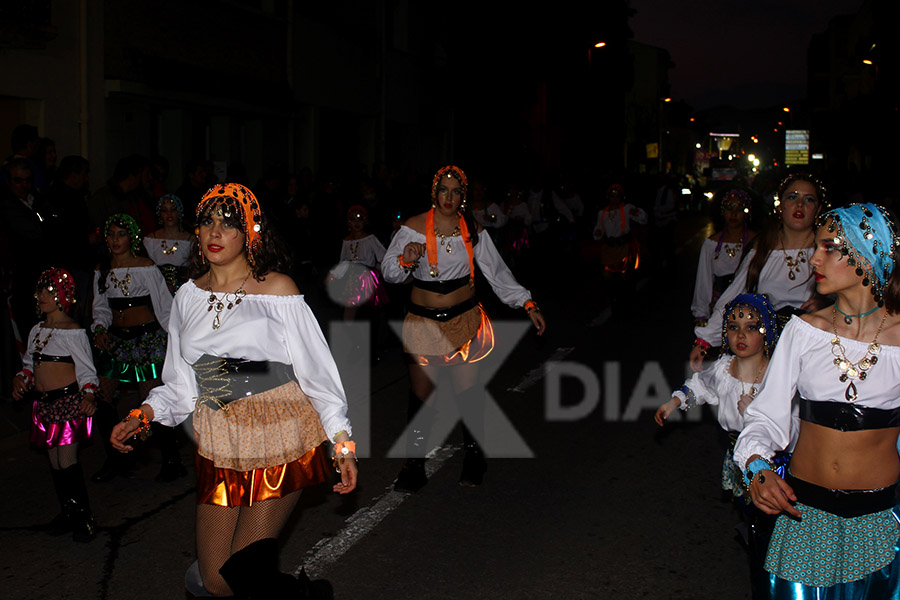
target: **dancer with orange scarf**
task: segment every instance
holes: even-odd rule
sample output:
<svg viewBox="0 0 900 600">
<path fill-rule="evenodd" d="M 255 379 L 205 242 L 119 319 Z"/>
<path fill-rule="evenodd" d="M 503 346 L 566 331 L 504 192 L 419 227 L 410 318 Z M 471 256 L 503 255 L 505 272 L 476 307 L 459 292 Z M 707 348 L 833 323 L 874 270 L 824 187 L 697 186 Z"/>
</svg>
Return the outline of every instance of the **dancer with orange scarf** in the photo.
<svg viewBox="0 0 900 600">
<path fill-rule="evenodd" d="M 452 382 L 458 402 L 463 403 L 471 397 L 477 377 L 477 363 L 493 350 L 493 335 L 490 321 L 475 296 L 474 277 L 476 263 L 501 301 L 512 307 L 525 309 L 540 335 L 546 330 L 545 321 L 530 292 L 517 283 L 513 275 L 500 256 L 489 236 L 485 235 L 466 209 L 467 178 L 461 168 L 450 165 L 439 169 L 432 182 L 432 210 L 409 219 L 394 237 L 382 263 L 382 272 L 389 283 L 402 283 L 411 279 L 413 285 L 402 334 L 404 348 L 409 362 L 411 389 L 408 407 L 410 422 L 434 391 L 439 374 L 435 369 L 452 366 Z M 426 484 L 424 457 L 428 450 L 426 430 L 415 430 L 407 445 L 407 459 L 395 483 L 394 490 L 414 492 Z M 475 486 L 482 483 L 486 465 L 481 449 L 470 431 L 463 426 L 466 454 L 459 484 L 465 486 Z"/>
</svg>

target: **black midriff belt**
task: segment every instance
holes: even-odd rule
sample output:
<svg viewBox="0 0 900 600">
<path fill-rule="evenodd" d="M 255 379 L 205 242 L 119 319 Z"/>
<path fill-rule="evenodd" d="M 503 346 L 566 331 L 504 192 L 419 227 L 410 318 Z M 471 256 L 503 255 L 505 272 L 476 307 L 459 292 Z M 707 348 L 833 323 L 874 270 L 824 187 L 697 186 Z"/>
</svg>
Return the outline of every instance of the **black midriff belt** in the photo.
<svg viewBox="0 0 900 600">
<path fill-rule="evenodd" d="M 418 279 L 413 279 L 413 286 L 420 289 L 427 291 L 444 295 L 451 293 L 463 287 L 469 283 L 469 277 L 465 276 L 456 279 L 441 281 L 429 281 Z"/>
<path fill-rule="evenodd" d="M 126 327 L 122 326 L 113 325 L 108 328 L 108 332 L 113 336 L 124 340 L 128 340 L 136 338 L 148 333 L 154 332 L 162 329 L 160 325 L 157 321 L 150 321 L 139 325 Z"/>
<path fill-rule="evenodd" d="M 67 363 L 74 364 L 74 359 L 70 356 L 66 356 L 50 355 L 36 352 L 32 354 L 32 359 L 34 363 L 43 362 L 48 362 Z"/>
<path fill-rule="evenodd" d="M 474 308 L 479 304 L 477 300 L 474 296 L 458 304 L 449 307 L 437 308 L 430 308 L 410 303 L 407 308 L 409 313 L 432 320 L 444 322 L 448 321 Z"/>
<path fill-rule="evenodd" d="M 205 353 L 191 366 L 194 370 L 200 392 L 199 401 L 205 404 L 213 410 L 225 408 L 230 402 L 277 388 L 296 379 L 292 365 L 273 361 L 250 361 L 242 359 L 216 357 Z"/>
<path fill-rule="evenodd" d="M 110 309 L 117 311 L 121 311 L 135 307 L 146 306 L 152 306 L 152 301 L 150 295 L 143 295 L 145 296 L 125 297 L 109 297 L 107 298 Z"/>
<path fill-rule="evenodd" d="M 898 484 L 871 490 L 850 490 L 830 489 L 799 479 L 787 471 L 784 478 L 785 482 L 794 490 L 799 502 L 844 518 L 850 518 L 892 509 L 897 503 Z"/>
<path fill-rule="evenodd" d="M 42 392 L 34 392 L 38 402 L 45 403 L 54 402 L 66 396 L 70 396 L 79 392 L 79 388 L 77 382 L 74 382 L 64 387 Z"/>
<path fill-rule="evenodd" d="M 882 409 L 867 407 L 856 404 L 828 401 L 813 401 L 800 397 L 799 410 L 799 416 L 801 420 L 840 431 L 856 431 L 900 427 L 900 408 L 890 409 Z"/>
</svg>

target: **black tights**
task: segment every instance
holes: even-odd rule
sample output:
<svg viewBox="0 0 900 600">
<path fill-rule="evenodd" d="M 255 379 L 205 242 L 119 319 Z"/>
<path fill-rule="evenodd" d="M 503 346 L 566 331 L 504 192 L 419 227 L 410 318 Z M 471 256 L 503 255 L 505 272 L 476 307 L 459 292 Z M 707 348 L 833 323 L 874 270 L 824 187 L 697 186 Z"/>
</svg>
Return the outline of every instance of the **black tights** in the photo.
<svg viewBox="0 0 900 600">
<path fill-rule="evenodd" d="M 224 507 L 208 504 L 202 504 L 197 506 L 197 543 L 198 563 L 203 584 L 207 591 L 215 596 L 227 596 L 233 593 L 219 573 L 219 569 L 232 555 L 254 542 L 268 538 L 277 538 L 300 498 L 300 490 L 279 498 L 256 502 L 252 506 Z"/>
<path fill-rule="evenodd" d="M 48 449 L 48 456 L 50 463 L 52 469 L 57 470 L 65 469 L 77 463 L 77 458 L 78 442 L 70 444 L 56 446 Z"/>
</svg>

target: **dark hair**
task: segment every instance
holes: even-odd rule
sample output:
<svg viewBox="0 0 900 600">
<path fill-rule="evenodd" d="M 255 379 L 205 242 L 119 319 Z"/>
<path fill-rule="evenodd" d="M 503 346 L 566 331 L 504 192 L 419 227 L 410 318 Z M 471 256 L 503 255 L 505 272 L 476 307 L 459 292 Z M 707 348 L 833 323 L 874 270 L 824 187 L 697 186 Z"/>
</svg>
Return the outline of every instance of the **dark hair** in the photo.
<svg viewBox="0 0 900 600">
<path fill-rule="evenodd" d="M 77 155 L 70 155 L 63 158 L 60 162 L 57 171 L 56 179 L 62 181 L 70 175 L 74 173 L 81 174 L 89 167 L 89 163 L 87 159 Z"/>
<path fill-rule="evenodd" d="M 12 171 L 16 169 L 26 170 L 33 173 L 33 168 L 31 163 L 26 159 L 19 156 L 8 161 L 4 166 L 5 171 L 9 180 Z"/>
<path fill-rule="evenodd" d="M 749 246 L 755 247 L 756 252 L 749 265 L 746 286 L 746 292 L 757 293 L 760 274 L 771 252 L 778 245 L 783 225 L 781 208 L 779 203 L 779 208 L 775 212 L 776 220 L 770 219 L 762 231 Z M 808 182 L 815 188 L 819 209 L 825 206 L 826 188 L 819 180 L 807 173 L 793 173 L 783 180 L 778 189 L 778 199 L 781 204 L 784 194 L 789 186 L 798 180 Z"/>
<path fill-rule="evenodd" d="M 290 252 L 277 234 L 264 221 L 260 233 L 261 244 L 254 254 L 254 260 L 251 266 L 251 273 L 256 281 L 264 281 L 266 275 L 272 272 L 290 274 L 292 263 Z M 188 267 L 188 274 L 190 278 L 195 280 L 207 273 L 210 267 L 202 258 L 202 248 L 199 252 L 192 252 Z M 240 219 L 235 213 L 228 217 L 223 217 L 225 222 L 245 234 Z M 201 220 L 210 213 L 206 213 L 198 217 L 196 227 L 199 228 Z"/>
<path fill-rule="evenodd" d="M 136 154 L 120 159 L 116 164 L 113 175 L 113 180 L 117 182 L 121 182 L 125 180 L 130 176 L 138 176 L 144 166 L 148 165 L 148 159 L 138 154 Z"/>
<path fill-rule="evenodd" d="M 98 291 L 103 294 L 108 288 L 107 281 L 109 273 L 111 269 L 111 256 L 107 248 L 107 252 L 102 252 L 98 268 L 100 275 L 98 282 Z M 128 224 L 115 218 L 120 215 L 115 215 L 107 220 L 106 226 L 115 226 L 130 232 Z M 147 257 L 146 251 L 142 243 L 136 244 L 137 249 L 135 252 L 133 240 L 131 240 L 132 244 L 131 248 L 134 255 L 139 256 Z M 141 236 L 138 230 L 138 238 Z"/>
<path fill-rule="evenodd" d="M 14 128 L 11 137 L 12 152 L 15 153 L 20 150 L 26 148 L 30 141 L 39 140 L 39 136 L 37 127 L 27 124 L 21 124 Z"/>
<path fill-rule="evenodd" d="M 478 231 L 478 225 L 470 209 L 467 208 L 463 211 L 462 216 L 469 232 L 469 238 L 473 247 L 478 243 L 479 234 Z"/>
</svg>

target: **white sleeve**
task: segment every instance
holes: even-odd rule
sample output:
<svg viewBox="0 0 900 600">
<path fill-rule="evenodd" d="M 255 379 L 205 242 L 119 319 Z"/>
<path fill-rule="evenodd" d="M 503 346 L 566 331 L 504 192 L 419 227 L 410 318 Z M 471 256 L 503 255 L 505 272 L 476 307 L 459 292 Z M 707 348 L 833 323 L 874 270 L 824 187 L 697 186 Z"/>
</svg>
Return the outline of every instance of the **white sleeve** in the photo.
<svg viewBox="0 0 900 600">
<path fill-rule="evenodd" d="M 170 427 L 182 423 L 193 411 L 199 394 L 195 375 L 191 365 L 182 357 L 180 345 L 181 321 L 179 304 L 177 300 L 170 314 L 166 355 L 162 373 L 163 385 L 153 388 L 144 402 L 152 407 L 154 412 L 154 421 Z"/>
<path fill-rule="evenodd" d="M 696 318 L 701 319 L 706 319 L 709 315 L 709 304 L 712 297 L 713 285 L 713 267 L 712 263 L 714 254 L 715 246 L 711 244 L 704 242 L 701 249 L 698 262 L 694 293 L 691 308 L 692 315 Z"/>
<path fill-rule="evenodd" d="M 328 437 L 333 440 L 339 432 L 346 431 L 348 435 L 352 433 L 350 422 L 347 416 L 347 402 L 339 373 L 324 336 L 312 312 L 302 298 L 298 303 L 287 306 L 284 313 L 285 337 L 288 352 L 299 384 L 303 392 L 308 396 L 313 407 L 317 413 Z"/>
<path fill-rule="evenodd" d="M 168 329 L 170 314 L 172 307 L 172 296 L 169 291 L 161 271 L 157 268 L 147 270 L 150 274 L 147 284 L 149 289 L 155 317 L 163 329 Z"/>
<path fill-rule="evenodd" d="M 802 336 L 798 335 L 799 317 L 793 317 L 783 331 L 762 382 L 762 388 L 759 394 L 747 408 L 744 414 L 744 427 L 734 449 L 734 460 L 743 472 L 746 468 L 747 459 L 756 454 L 770 460 L 776 451 L 787 449 L 792 441 L 792 407 L 800 372 L 804 341 Z"/>
<path fill-rule="evenodd" d="M 100 271 L 95 269 L 93 283 L 93 295 L 92 312 L 93 320 L 91 328 L 92 332 L 96 327 L 101 326 L 106 329 L 112 324 L 112 313 L 107 300 L 106 292 L 100 292 L 98 288 L 100 277 Z"/>
<path fill-rule="evenodd" d="M 408 243 L 413 240 L 410 231 L 407 227 L 402 227 L 393 238 L 381 262 L 381 271 L 384 277 L 387 282 L 397 284 L 405 282 L 411 275 L 400 269 L 397 257 L 403 254 L 403 250 Z"/>
<path fill-rule="evenodd" d="M 693 406 L 703 404 L 718 405 L 719 401 L 717 386 L 718 378 L 722 376 L 725 365 L 730 364 L 729 355 L 723 355 L 707 369 L 699 373 L 695 373 L 689 380 L 685 381 L 683 388 L 673 392 L 673 397 L 678 397 L 681 401 L 680 409 L 687 410 Z"/>
<path fill-rule="evenodd" d="M 33 375 L 34 368 L 32 355 L 33 355 L 35 349 L 34 344 L 35 337 L 40 329 L 41 323 L 37 323 L 30 331 L 26 340 L 26 353 L 21 357 L 23 365 L 23 370 L 29 370 Z"/>
<path fill-rule="evenodd" d="M 375 266 L 379 266 L 385 256 L 386 250 L 378 238 L 373 234 L 370 238 L 370 245 L 375 256 L 376 261 Z"/>
<path fill-rule="evenodd" d="M 593 231 L 593 240 L 601 240 L 605 233 L 602 227 L 602 218 L 604 210 L 602 207 L 598 212 L 596 224 Z M 598 230 L 601 234 L 597 235 Z"/>
<path fill-rule="evenodd" d="M 721 346 L 722 340 L 722 326 L 723 312 L 728 303 L 745 291 L 750 262 L 755 254 L 755 249 L 748 251 L 742 260 L 732 282 L 726 290 L 722 293 L 708 318 L 707 325 L 700 327 L 695 327 L 695 336 L 715 347 Z"/>
<path fill-rule="evenodd" d="M 564 201 L 557 196 L 554 191 L 552 195 L 552 200 L 557 211 L 561 215 L 570 223 L 574 223 L 575 218 L 570 208 L 566 205 Z"/>
<path fill-rule="evenodd" d="M 495 203 L 491 203 L 488 207 L 488 211 L 494 216 L 494 220 L 491 224 L 491 227 L 498 229 L 504 227 L 510 218 L 503 212 L 501 207 Z"/>
<path fill-rule="evenodd" d="M 86 330 L 79 329 L 77 334 L 73 337 L 71 346 L 69 349 L 74 362 L 76 374 L 76 379 L 80 389 L 84 389 L 85 385 L 90 384 L 94 386 L 99 385 L 99 381 L 93 361 L 91 349 Z"/>
<path fill-rule="evenodd" d="M 500 256 L 490 236 L 483 230 L 478 237 L 478 242 L 474 247 L 474 257 L 486 278 L 500 300 L 509 306 L 516 308 L 521 308 L 527 300 L 532 298 L 531 293 L 517 282 L 512 273 Z"/>
<path fill-rule="evenodd" d="M 648 214 L 642 208 L 632 205 L 628 205 L 630 208 L 627 209 L 629 219 L 634 222 L 641 225 L 646 225 L 648 222 Z M 638 211 L 638 215 L 633 215 L 630 211 L 634 209 Z"/>
</svg>

